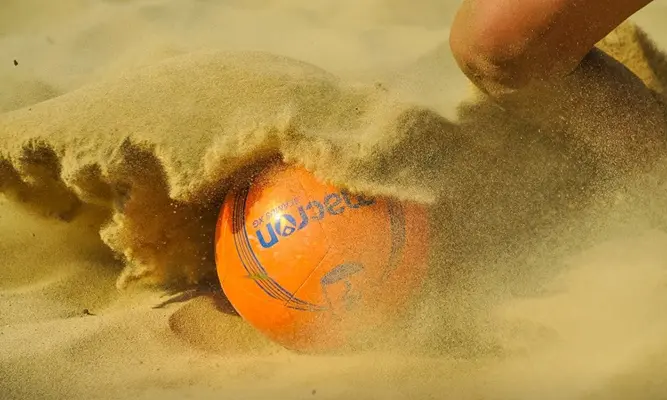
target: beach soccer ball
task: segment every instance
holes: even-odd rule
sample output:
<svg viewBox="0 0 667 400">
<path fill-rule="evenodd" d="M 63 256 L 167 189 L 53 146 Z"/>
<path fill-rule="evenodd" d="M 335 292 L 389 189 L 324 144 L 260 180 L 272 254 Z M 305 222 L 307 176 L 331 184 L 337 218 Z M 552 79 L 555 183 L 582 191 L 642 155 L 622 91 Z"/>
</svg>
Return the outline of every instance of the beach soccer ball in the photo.
<svg viewBox="0 0 667 400">
<path fill-rule="evenodd" d="M 427 271 L 428 223 L 426 211 L 422 206 L 385 198 L 374 198 L 349 192 L 321 182 L 304 168 L 280 163 L 271 165 L 253 177 L 250 184 L 231 189 L 225 199 L 217 224 L 215 243 L 217 272 L 225 295 L 241 317 L 274 341 L 291 350 L 306 352 L 324 352 L 344 348 L 363 332 L 380 328 L 401 312 L 421 287 Z"/>
</svg>

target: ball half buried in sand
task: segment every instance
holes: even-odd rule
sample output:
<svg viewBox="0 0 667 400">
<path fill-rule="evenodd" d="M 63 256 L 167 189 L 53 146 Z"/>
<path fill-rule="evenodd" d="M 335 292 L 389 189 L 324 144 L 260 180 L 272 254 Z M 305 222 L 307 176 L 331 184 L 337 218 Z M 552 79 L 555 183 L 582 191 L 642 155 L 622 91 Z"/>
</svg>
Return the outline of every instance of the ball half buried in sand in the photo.
<svg viewBox="0 0 667 400">
<path fill-rule="evenodd" d="M 267 336 L 289 349 L 308 352 L 329 351 L 347 347 L 381 327 L 401 311 L 420 288 L 427 272 L 428 222 L 425 209 L 417 205 L 386 199 L 365 197 L 322 183 L 303 168 L 280 164 L 271 166 L 256 176 L 250 184 L 232 190 L 225 200 L 217 226 L 216 241 L 216 259 L 218 275 L 226 295 L 239 314 Z"/>
</svg>

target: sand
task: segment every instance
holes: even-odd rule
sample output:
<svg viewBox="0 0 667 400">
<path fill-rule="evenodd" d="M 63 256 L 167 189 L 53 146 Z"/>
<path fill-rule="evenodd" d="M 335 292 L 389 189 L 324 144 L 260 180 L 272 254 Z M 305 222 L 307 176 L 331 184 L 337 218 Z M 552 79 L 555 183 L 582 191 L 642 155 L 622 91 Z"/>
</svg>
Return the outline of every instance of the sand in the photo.
<svg viewBox="0 0 667 400">
<path fill-rule="evenodd" d="M 0 18 L 0 379 L 0 399 L 117 399 L 122 398 L 347 399 L 664 399 L 667 392 L 667 161 L 659 160 L 651 171 L 603 185 L 596 181 L 595 162 L 542 126 L 528 125 L 476 96 L 450 56 L 446 42 L 455 2 L 390 0 L 322 2 L 261 0 L 216 2 L 66 0 L 61 2 L 5 0 Z M 304 165 L 325 180 L 356 191 L 425 203 L 431 212 L 432 244 L 429 280 L 401 323 L 356 353 L 314 356 L 294 354 L 268 341 L 232 312 L 216 281 L 212 242 L 215 220 L 225 192 L 249 169 L 275 159 Z M 653 3 L 600 45 L 636 72 L 661 98 L 667 79 L 664 3 Z"/>
</svg>

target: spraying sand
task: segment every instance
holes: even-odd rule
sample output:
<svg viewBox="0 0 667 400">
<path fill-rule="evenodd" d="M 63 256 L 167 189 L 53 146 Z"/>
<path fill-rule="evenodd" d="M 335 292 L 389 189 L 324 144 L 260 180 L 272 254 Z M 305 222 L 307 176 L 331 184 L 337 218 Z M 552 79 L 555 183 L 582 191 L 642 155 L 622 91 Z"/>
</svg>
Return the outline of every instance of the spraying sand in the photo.
<svg viewBox="0 0 667 400">
<path fill-rule="evenodd" d="M 667 394 L 667 163 L 659 160 L 652 172 L 602 186 L 596 181 L 595 162 L 555 132 L 522 123 L 495 106 L 476 98 L 449 55 L 445 40 L 455 4 L 390 0 L 359 2 L 245 1 L 180 3 L 176 1 L 62 1 L 57 6 L 35 0 L 6 2 L 0 22 L 0 211 L 0 398 L 267 398 L 626 399 L 663 399 Z M 353 190 L 422 202 L 431 208 L 433 239 L 430 279 L 405 320 L 391 332 L 381 333 L 360 353 L 313 357 L 293 354 L 269 342 L 237 317 L 220 294 L 213 263 L 213 232 L 220 203 L 231 182 L 244 179 L 248 169 L 276 159 L 303 164 L 323 179 Z M 658 36 L 667 8 L 656 3 L 636 17 L 648 34 L 627 23 L 600 45 L 636 72 L 661 97 L 667 82 L 667 61 L 648 37 Z"/>
</svg>

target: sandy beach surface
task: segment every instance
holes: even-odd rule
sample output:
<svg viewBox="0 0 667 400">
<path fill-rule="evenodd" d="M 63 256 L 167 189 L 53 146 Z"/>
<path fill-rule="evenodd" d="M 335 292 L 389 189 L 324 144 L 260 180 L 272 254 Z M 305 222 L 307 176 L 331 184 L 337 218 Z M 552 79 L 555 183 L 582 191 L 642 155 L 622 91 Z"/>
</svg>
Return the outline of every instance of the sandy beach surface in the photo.
<svg viewBox="0 0 667 400">
<path fill-rule="evenodd" d="M 452 59 L 446 40 L 457 2 L 392 0 L 339 1 L 267 0 L 186 1 L 168 0 L 3 0 L 0 13 L 0 399 L 643 399 L 667 399 L 667 157 L 646 174 L 599 186 L 584 156 L 557 138 L 564 133 L 521 122 L 476 96 Z M 212 241 L 218 209 L 230 184 L 249 168 L 274 158 L 305 165 L 321 178 L 356 191 L 421 202 L 429 206 L 432 232 L 429 279 L 399 325 L 355 353 L 316 356 L 294 354 L 267 340 L 232 312 L 216 281 Z M 667 4 L 658 0 L 600 43 L 662 96 L 667 88 Z"/>
</svg>

